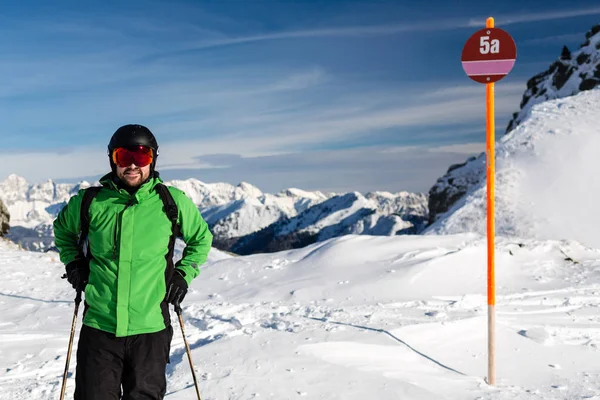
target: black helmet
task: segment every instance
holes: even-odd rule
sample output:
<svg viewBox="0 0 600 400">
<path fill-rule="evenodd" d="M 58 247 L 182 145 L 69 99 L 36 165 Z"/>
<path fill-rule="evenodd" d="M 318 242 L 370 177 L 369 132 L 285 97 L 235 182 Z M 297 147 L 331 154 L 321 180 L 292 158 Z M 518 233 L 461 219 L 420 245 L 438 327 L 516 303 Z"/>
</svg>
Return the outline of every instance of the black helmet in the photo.
<svg viewBox="0 0 600 400">
<path fill-rule="evenodd" d="M 108 145 L 108 154 L 112 170 L 115 171 L 116 166 L 114 164 L 112 160 L 112 153 L 114 149 L 121 147 L 146 146 L 151 148 L 153 151 L 153 160 L 149 170 L 153 172 L 159 152 L 158 151 L 158 145 L 156 139 L 150 130 L 144 126 L 136 124 L 128 124 L 117 129 L 113 135 Z"/>
</svg>

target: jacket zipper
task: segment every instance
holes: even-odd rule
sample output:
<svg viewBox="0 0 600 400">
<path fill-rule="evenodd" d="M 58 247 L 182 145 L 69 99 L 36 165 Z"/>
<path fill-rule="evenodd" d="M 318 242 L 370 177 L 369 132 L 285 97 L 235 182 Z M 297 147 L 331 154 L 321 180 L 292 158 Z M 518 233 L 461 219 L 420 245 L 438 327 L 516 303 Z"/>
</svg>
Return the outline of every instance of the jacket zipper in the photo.
<svg viewBox="0 0 600 400">
<path fill-rule="evenodd" d="M 130 198 L 126 204 L 126 205 L 122 213 L 121 212 L 121 217 L 120 222 L 118 219 L 113 233 L 113 260 L 116 261 L 117 249 L 117 245 L 116 247 L 117 241 L 117 232 L 119 224 L 122 223 L 122 217 L 125 210 L 131 206 L 132 206 L 136 203 L 135 202 L 133 198 Z"/>
</svg>

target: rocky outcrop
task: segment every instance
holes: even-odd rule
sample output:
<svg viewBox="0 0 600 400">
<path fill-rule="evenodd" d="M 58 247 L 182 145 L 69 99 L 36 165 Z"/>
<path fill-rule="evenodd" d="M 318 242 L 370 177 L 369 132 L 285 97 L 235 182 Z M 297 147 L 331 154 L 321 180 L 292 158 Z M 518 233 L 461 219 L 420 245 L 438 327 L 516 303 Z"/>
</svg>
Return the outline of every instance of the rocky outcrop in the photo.
<svg viewBox="0 0 600 400">
<path fill-rule="evenodd" d="M 2 201 L 1 199 L 0 202 L 0 236 L 5 236 L 8 232 L 10 228 L 10 214 L 8 209 Z"/>
<path fill-rule="evenodd" d="M 467 193 L 468 189 L 480 183 L 483 177 L 482 173 L 485 168 L 485 159 L 482 157 L 471 157 L 464 163 L 452 165 L 443 177 L 439 178 L 435 185 L 430 190 L 428 196 L 428 202 L 429 214 L 428 223 L 433 224 L 438 218 L 442 214 L 448 211 L 451 207 L 454 204 Z"/>
<path fill-rule="evenodd" d="M 586 40 L 577 51 L 572 52 L 564 46 L 560 57 L 545 71 L 531 78 L 527 83 L 527 89 L 524 94 L 520 106 L 520 111 L 513 114 L 513 117 L 508 124 L 506 132 L 513 130 L 523 119 L 534 105 L 548 100 L 570 96 L 580 92 L 593 89 L 600 84 L 600 23 L 585 34 Z"/>
<path fill-rule="evenodd" d="M 572 52 L 565 46 L 562 50 L 560 57 L 545 71 L 532 77 L 527 83 L 527 87 L 520 104 L 520 111 L 514 113 L 506 129 L 506 133 L 515 129 L 529 114 L 534 105 L 550 100 L 571 96 L 583 91 L 592 89 L 600 85 L 600 24 L 593 27 L 585 36 L 585 41 L 578 50 Z M 429 224 L 433 224 L 441 215 L 446 212 L 472 188 L 479 184 L 485 177 L 485 158 L 483 154 L 476 158 L 471 158 L 464 163 L 451 166 L 443 177 L 439 178 L 429 192 Z"/>
</svg>

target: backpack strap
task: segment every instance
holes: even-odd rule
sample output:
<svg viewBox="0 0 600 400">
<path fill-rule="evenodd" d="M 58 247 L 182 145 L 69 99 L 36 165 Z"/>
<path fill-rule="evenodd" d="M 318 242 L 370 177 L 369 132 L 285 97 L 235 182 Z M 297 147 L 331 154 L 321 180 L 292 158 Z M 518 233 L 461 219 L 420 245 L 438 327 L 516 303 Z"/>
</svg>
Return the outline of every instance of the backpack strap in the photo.
<svg viewBox="0 0 600 400">
<path fill-rule="evenodd" d="M 165 212 L 172 225 L 172 233 L 169 240 L 168 251 L 166 256 L 167 266 L 167 270 L 165 274 L 166 281 L 169 282 L 174 272 L 174 268 L 173 257 L 176 238 L 180 235 L 180 228 L 178 222 L 178 208 L 167 186 L 159 183 L 154 187 L 163 203 Z"/>
<path fill-rule="evenodd" d="M 175 271 L 175 268 L 173 258 L 176 239 L 180 234 L 180 228 L 177 222 L 178 218 L 178 208 L 167 186 L 159 183 L 155 187 L 155 189 L 163 203 L 165 212 L 172 225 L 172 232 L 169 240 L 168 251 L 166 255 L 165 284 L 167 287 Z M 171 327 L 170 316 L 168 303 L 164 299 L 161 305 L 161 310 L 164 322 L 166 327 Z"/>
<path fill-rule="evenodd" d="M 80 232 L 78 244 L 79 253 L 82 258 L 86 258 L 89 260 L 91 256 L 89 248 L 89 244 L 87 241 L 89 231 L 90 219 L 89 214 L 89 210 L 91 203 L 103 187 L 90 187 L 85 190 L 82 201 L 80 211 Z"/>
</svg>

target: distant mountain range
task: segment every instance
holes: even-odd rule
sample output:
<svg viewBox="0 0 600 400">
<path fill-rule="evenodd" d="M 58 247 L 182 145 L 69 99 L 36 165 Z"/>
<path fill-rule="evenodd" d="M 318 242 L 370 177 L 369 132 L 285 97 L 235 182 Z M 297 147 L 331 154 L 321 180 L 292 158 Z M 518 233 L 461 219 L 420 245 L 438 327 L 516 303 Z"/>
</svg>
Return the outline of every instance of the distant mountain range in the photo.
<svg viewBox="0 0 600 400">
<path fill-rule="evenodd" d="M 275 194 L 264 193 L 253 185 L 243 182 L 236 186 L 224 183 L 205 183 L 195 179 L 166 181 L 165 183 L 184 191 L 198 207 L 214 234 L 214 247 L 240 254 L 275 251 L 301 247 L 307 244 L 350 233 L 356 234 L 389 235 L 417 233 L 423 229 L 427 220 L 427 196 L 423 194 L 403 192 L 396 193 L 378 192 L 363 194 L 356 192 L 343 194 L 304 191 L 299 189 L 288 189 Z M 0 198 L 9 209 L 11 216 L 8 238 L 30 250 L 44 250 L 53 246 L 52 222 L 58 213 L 78 190 L 91 186 L 89 182 L 73 184 L 57 183 L 51 180 L 32 185 L 20 176 L 12 175 L 0 183 Z"/>
</svg>

